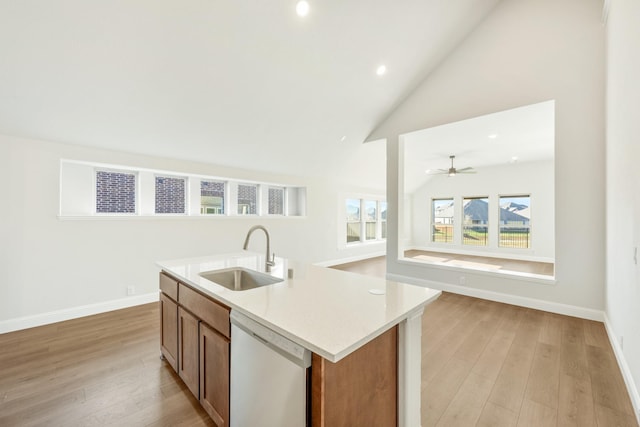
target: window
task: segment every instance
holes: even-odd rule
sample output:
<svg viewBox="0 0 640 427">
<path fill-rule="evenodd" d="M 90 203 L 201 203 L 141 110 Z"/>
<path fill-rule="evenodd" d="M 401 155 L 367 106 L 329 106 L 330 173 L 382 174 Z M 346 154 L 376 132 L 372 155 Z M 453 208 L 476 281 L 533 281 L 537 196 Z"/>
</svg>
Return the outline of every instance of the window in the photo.
<svg viewBox="0 0 640 427">
<path fill-rule="evenodd" d="M 360 199 L 347 199 L 346 203 L 347 239 L 347 243 L 359 242 L 361 234 L 360 225 L 361 221 L 360 220 L 360 207 L 361 203 Z"/>
<path fill-rule="evenodd" d="M 376 235 L 378 219 L 377 201 L 365 200 L 364 203 L 365 236 L 365 240 L 376 240 Z"/>
<path fill-rule="evenodd" d="M 243 182 L 215 175 L 204 175 L 181 172 L 133 167 L 129 165 L 116 165 L 74 160 L 60 159 L 60 177 L 59 218 L 90 217 L 105 219 L 111 216 L 146 217 L 173 215 L 216 218 L 230 216 L 247 218 L 259 215 L 265 216 L 302 217 L 306 215 L 307 192 L 306 187 L 285 185 L 280 183 Z"/>
<path fill-rule="evenodd" d="M 386 240 L 387 236 L 387 202 L 385 201 L 381 201 L 379 202 L 380 210 L 380 214 L 381 234 L 381 238 Z"/>
<path fill-rule="evenodd" d="M 530 248 L 531 244 L 530 221 L 530 195 L 519 195 L 517 196 L 501 196 L 499 202 L 500 219 L 499 238 L 499 246 L 506 248 Z"/>
<path fill-rule="evenodd" d="M 136 173 L 97 170 L 95 174 L 96 188 L 96 213 L 123 214 L 136 214 Z"/>
<path fill-rule="evenodd" d="M 203 215 L 223 215 L 225 212 L 225 182 L 201 180 L 201 185 L 200 198 L 201 202 L 200 213 Z"/>
<path fill-rule="evenodd" d="M 478 197 L 474 198 L 463 198 L 463 244 L 467 245 L 482 246 L 487 246 L 488 238 L 489 208 L 488 197 Z"/>
<path fill-rule="evenodd" d="M 163 176 L 155 176 L 155 214 L 186 214 L 186 178 L 179 178 Z"/>
<path fill-rule="evenodd" d="M 453 243 L 454 204 L 453 198 L 447 199 L 432 199 L 432 221 L 431 225 L 432 235 L 432 242 L 447 243 Z"/>
<path fill-rule="evenodd" d="M 237 213 L 240 215 L 253 215 L 257 214 L 257 185 L 238 184 L 237 209 Z"/>
<path fill-rule="evenodd" d="M 346 199 L 346 243 L 350 243 L 381 240 L 386 238 L 386 227 L 387 205 L 385 201 L 361 199 Z"/>
<path fill-rule="evenodd" d="M 284 215 L 284 199 L 285 189 L 281 187 L 270 187 L 268 190 L 268 214 L 273 215 Z"/>
</svg>

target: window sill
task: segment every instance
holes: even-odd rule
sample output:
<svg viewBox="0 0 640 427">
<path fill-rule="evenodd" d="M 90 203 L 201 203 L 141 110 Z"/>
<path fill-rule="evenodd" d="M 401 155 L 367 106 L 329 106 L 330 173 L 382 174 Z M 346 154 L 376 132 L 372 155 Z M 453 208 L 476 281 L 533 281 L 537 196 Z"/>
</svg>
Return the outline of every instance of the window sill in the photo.
<svg viewBox="0 0 640 427">
<path fill-rule="evenodd" d="M 385 239 L 383 240 L 373 240 L 362 242 L 353 242 L 344 244 L 338 249 L 341 250 L 346 250 L 366 247 L 371 246 L 387 245 L 386 244 L 387 240 Z"/>
<path fill-rule="evenodd" d="M 86 220 L 93 221 L 93 220 L 102 221 L 106 220 L 109 221 L 113 220 L 118 221 L 171 220 L 235 220 L 239 219 L 244 220 L 251 220 L 262 219 L 273 220 L 296 219 L 303 219 L 307 216 L 294 216 L 258 215 L 181 215 L 160 214 L 156 215 L 58 215 L 57 218 L 62 221 L 82 221 Z"/>
<path fill-rule="evenodd" d="M 478 267 L 465 267 L 446 265 L 437 262 L 433 262 L 408 258 L 400 258 L 396 261 L 400 264 L 426 267 L 431 268 L 448 271 L 472 273 L 486 276 L 506 278 L 531 282 L 544 285 L 556 285 L 556 281 L 555 276 L 551 276 L 529 273 L 506 270 L 485 269 Z"/>
</svg>

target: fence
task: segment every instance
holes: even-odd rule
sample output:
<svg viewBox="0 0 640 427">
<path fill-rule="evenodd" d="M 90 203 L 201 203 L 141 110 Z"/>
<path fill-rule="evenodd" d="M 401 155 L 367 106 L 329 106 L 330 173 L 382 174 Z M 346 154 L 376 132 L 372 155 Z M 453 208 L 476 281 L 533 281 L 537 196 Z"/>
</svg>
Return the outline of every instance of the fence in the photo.
<svg viewBox="0 0 640 427">
<path fill-rule="evenodd" d="M 468 245 L 483 246 L 487 246 L 488 236 L 488 226 L 469 225 L 471 226 L 463 226 L 463 244 Z"/>
<path fill-rule="evenodd" d="M 353 222 L 351 223 L 347 223 L 347 243 L 356 242 L 361 241 L 361 222 Z M 375 240 L 377 237 L 377 222 L 365 222 L 365 240 Z M 381 238 L 384 239 L 386 238 L 386 220 L 381 223 Z"/>
<path fill-rule="evenodd" d="M 508 248 L 531 248 L 531 235 L 529 227 L 511 227 L 505 226 L 500 228 L 499 237 L 499 247 Z M 475 246 L 487 246 L 488 242 L 488 226 L 469 225 L 471 226 L 463 226 L 463 244 Z M 453 243 L 453 225 L 435 224 L 432 227 L 432 242 L 443 243 Z"/>
<path fill-rule="evenodd" d="M 530 227 L 500 227 L 499 240 L 499 246 L 507 248 L 530 248 Z"/>
<path fill-rule="evenodd" d="M 434 224 L 432 230 L 432 241 L 434 242 L 447 243 L 451 243 L 453 240 L 453 225 L 449 224 Z"/>
</svg>

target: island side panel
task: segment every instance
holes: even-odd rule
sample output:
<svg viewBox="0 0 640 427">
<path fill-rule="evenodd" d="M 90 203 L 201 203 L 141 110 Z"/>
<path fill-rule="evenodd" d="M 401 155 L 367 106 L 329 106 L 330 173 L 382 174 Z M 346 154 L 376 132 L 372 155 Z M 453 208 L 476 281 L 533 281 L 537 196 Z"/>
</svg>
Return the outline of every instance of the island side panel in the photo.
<svg viewBox="0 0 640 427">
<path fill-rule="evenodd" d="M 375 339 L 335 364 L 314 353 L 312 360 L 312 427 L 393 426 L 397 426 L 398 412 L 398 327 L 395 326 Z"/>
<path fill-rule="evenodd" d="M 404 321 L 399 324 L 398 339 L 398 370 L 399 404 L 398 413 L 399 421 L 398 425 L 402 427 L 421 426 L 421 389 L 422 385 L 421 366 L 422 362 L 421 357 L 422 316 L 425 308 L 421 309 L 413 313 Z"/>
</svg>

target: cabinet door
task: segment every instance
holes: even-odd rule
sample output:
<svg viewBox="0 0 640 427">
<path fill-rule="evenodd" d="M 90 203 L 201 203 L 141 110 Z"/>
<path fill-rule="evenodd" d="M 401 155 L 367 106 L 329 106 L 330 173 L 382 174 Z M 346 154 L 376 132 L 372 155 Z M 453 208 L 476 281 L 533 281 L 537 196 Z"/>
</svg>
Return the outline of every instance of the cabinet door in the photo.
<svg viewBox="0 0 640 427">
<path fill-rule="evenodd" d="M 199 320 L 181 307 L 178 310 L 179 351 L 178 366 L 179 366 L 178 373 L 191 392 L 199 399 Z"/>
<path fill-rule="evenodd" d="M 229 421 L 230 364 L 230 341 L 225 337 L 204 323 L 200 324 L 200 401 L 204 408 L 218 427 L 228 427 Z"/>
<path fill-rule="evenodd" d="M 172 368 L 177 371 L 178 337 L 178 307 L 176 302 L 169 298 L 164 293 L 160 293 L 161 334 L 160 338 L 161 342 L 161 353 Z"/>
</svg>

